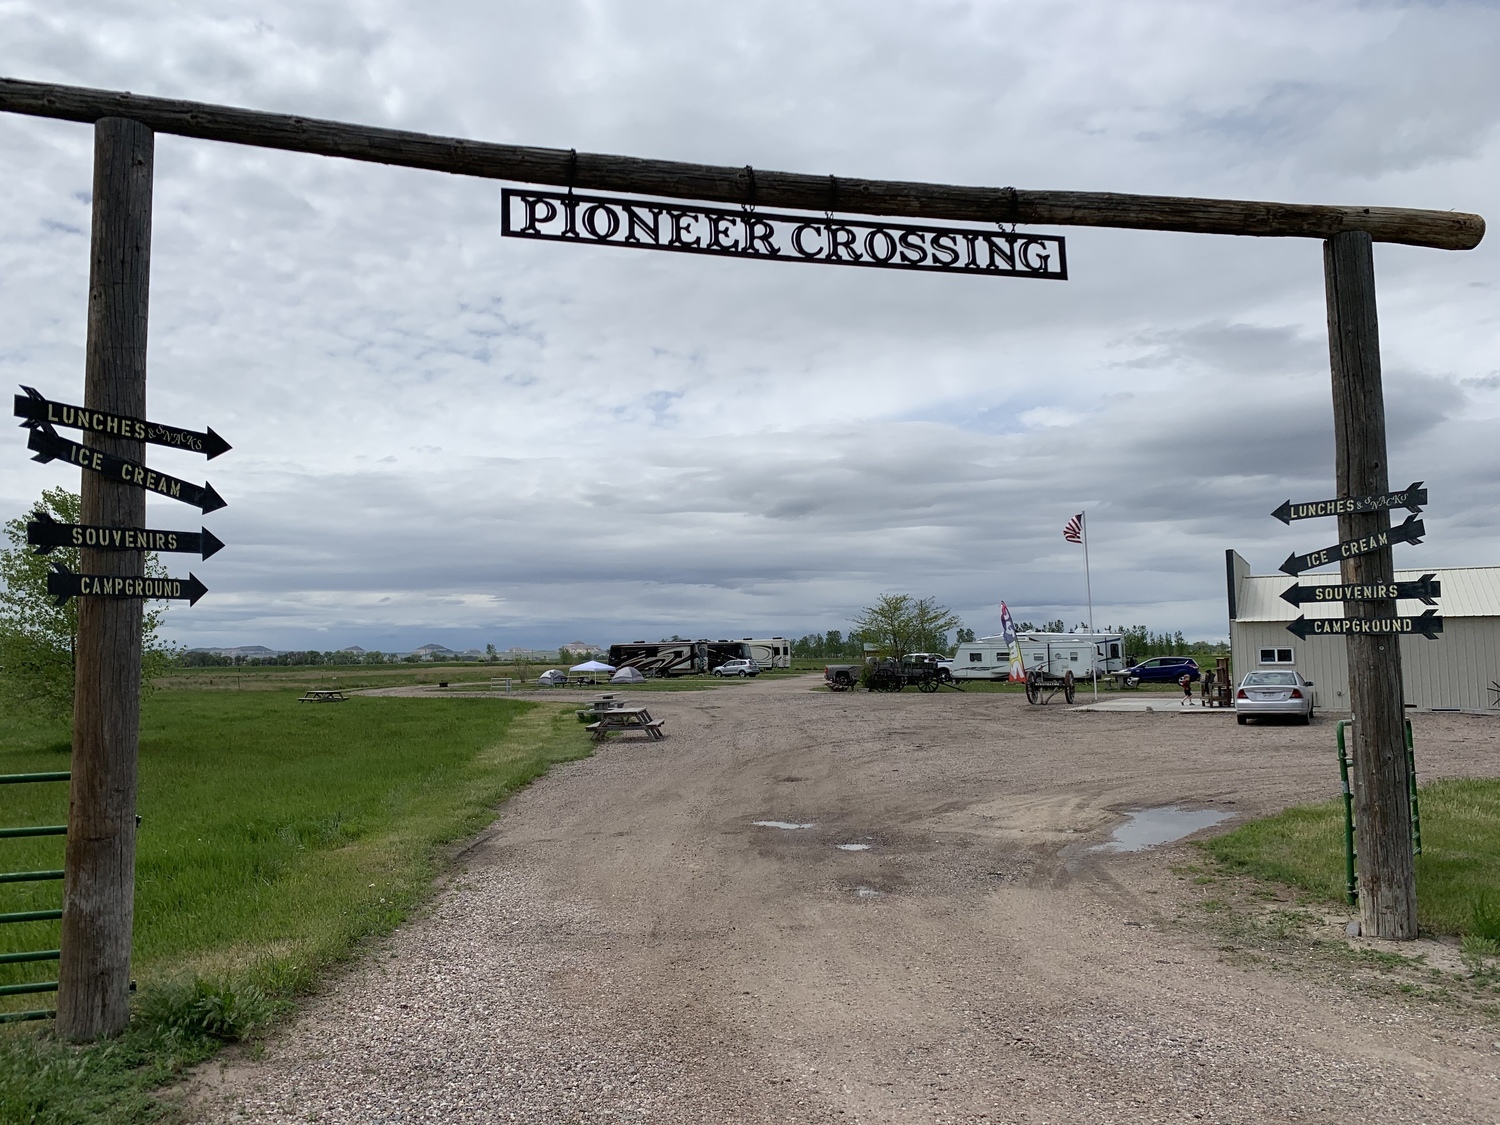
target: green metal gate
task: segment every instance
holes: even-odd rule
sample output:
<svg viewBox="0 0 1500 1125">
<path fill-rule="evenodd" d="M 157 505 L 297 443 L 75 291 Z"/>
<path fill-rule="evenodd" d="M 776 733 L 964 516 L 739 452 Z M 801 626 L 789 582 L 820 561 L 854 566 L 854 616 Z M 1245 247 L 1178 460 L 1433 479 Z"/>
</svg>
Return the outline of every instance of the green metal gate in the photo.
<svg viewBox="0 0 1500 1125">
<path fill-rule="evenodd" d="M 0 872 L 0 885 L 63 880 L 64 871 L 57 869 Z M 0 965 L 55 962 L 61 956 L 58 948 L 0 953 Z M 66 836 L 66 824 L 0 828 L 0 840 L 49 836 Z M 59 908 L 16 911 L 0 913 L 0 924 L 13 924 L 60 920 L 63 912 Z M 0 985 L 0 996 L 55 993 L 59 984 L 54 979 Z M 0 775 L 0 784 L 26 784 L 70 781 L 70 771 L 50 772 Z M 55 1008 L 0 1013 L 0 1023 L 52 1018 L 56 1015 Z"/>
</svg>

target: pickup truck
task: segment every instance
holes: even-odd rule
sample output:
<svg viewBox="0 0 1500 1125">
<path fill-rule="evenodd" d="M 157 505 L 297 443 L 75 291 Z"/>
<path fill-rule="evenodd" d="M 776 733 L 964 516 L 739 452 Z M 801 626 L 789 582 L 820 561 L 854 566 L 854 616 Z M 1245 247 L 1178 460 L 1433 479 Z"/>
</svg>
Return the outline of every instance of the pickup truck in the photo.
<svg viewBox="0 0 1500 1125">
<path fill-rule="evenodd" d="M 871 690 L 898 691 L 907 683 L 917 684 L 923 691 L 935 691 L 939 683 L 952 683 L 951 662 L 940 654 L 924 653 L 912 653 L 905 656 L 899 661 L 883 660 L 869 666 L 862 664 L 833 664 L 825 666 L 824 676 L 830 690 L 839 691 L 849 690 L 861 683 L 869 669 L 868 685 Z"/>
</svg>

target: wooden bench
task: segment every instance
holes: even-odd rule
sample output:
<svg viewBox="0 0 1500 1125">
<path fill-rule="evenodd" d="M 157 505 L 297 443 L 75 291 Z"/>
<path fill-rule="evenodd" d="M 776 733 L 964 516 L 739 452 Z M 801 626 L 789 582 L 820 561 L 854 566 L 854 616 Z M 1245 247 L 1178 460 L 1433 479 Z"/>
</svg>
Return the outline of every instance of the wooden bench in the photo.
<svg viewBox="0 0 1500 1125">
<path fill-rule="evenodd" d="M 334 689 L 309 689 L 297 702 L 342 702 L 348 699 L 342 690 Z"/>
</svg>

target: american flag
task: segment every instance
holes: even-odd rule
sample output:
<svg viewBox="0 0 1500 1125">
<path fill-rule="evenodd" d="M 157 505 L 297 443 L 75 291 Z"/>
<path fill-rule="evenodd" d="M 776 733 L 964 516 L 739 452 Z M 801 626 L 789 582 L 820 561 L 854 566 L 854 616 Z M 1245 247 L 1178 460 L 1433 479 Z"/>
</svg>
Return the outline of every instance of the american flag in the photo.
<svg viewBox="0 0 1500 1125">
<path fill-rule="evenodd" d="M 1080 513 L 1070 519 L 1064 528 L 1063 537 L 1068 541 L 1074 543 L 1080 543 L 1084 514 Z"/>
</svg>

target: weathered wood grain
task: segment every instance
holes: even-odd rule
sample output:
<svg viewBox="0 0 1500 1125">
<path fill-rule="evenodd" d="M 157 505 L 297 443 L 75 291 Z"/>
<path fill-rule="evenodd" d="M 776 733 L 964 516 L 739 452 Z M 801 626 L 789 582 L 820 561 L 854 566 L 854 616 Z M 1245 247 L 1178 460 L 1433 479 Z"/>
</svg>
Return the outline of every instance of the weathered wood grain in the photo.
<svg viewBox="0 0 1500 1125">
<path fill-rule="evenodd" d="M 1417 937 L 1415 881 L 1404 735 L 1403 695 L 1399 639 L 1395 636 L 1350 635 L 1346 638 L 1353 726 L 1353 756 L 1357 862 L 1362 928 L 1365 936 L 1403 940 Z M 1334 412 L 1337 496 L 1383 494 L 1389 490 L 1386 431 L 1371 237 L 1363 232 L 1349 232 L 1325 242 L 1325 274 Z M 1395 577 L 1391 547 L 1342 561 L 1342 581 L 1349 584 L 1388 583 Z M 1371 536 L 1390 527 L 1389 511 L 1340 515 L 1338 522 L 1340 540 Z M 1344 613 L 1351 617 L 1395 617 L 1395 600 L 1345 602 Z"/>
<path fill-rule="evenodd" d="M 107 116 L 127 116 L 163 133 L 516 182 L 674 198 L 910 218 L 1064 226 L 1091 226 L 1249 236 L 1327 238 L 1352 229 L 1369 233 L 1374 240 L 1454 250 L 1473 249 L 1482 239 L 1486 223 L 1478 214 L 1385 207 L 1334 206 L 1092 192 L 1043 191 L 838 177 L 730 167 L 482 142 L 111 91 L 0 79 L 0 110 L 88 123 Z"/>
<path fill-rule="evenodd" d="M 127 1026 L 135 876 L 137 772 L 143 602 L 135 599 L 88 597 L 79 599 L 70 804 L 66 848 L 57 1027 L 60 1036 L 77 1042 L 117 1034 Z M 91 260 L 84 389 L 87 407 L 139 418 L 146 416 L 146 365 L 154 142 L 150 128 L 131 120 L 104 118 L 96 123 Z M 139 527 L 145 524 L 145 491 L 82 471 L 81 513 L 84 524 Z M 83 573 L 140 576 L 143 572 L 143 553 L 83 548 L 79 560 Z M 91 432 L 83 435 L 85 445 L 137 461 L 142 460 L 144 443 Z"/>
</svg>

